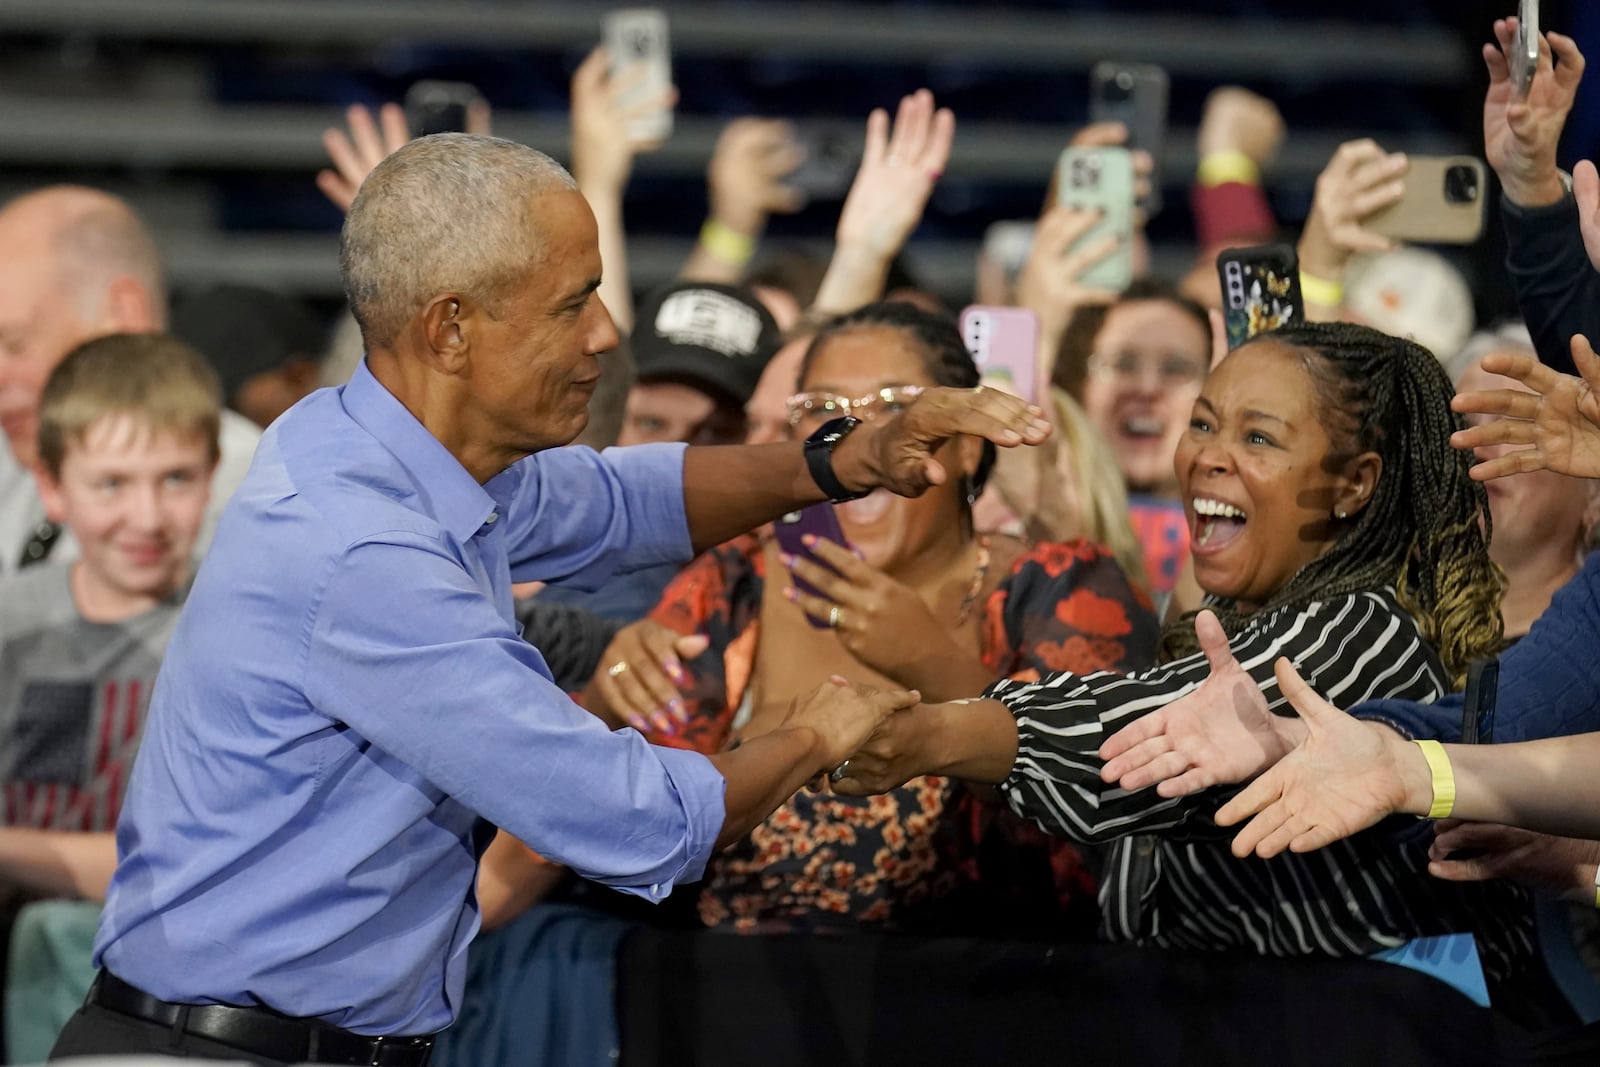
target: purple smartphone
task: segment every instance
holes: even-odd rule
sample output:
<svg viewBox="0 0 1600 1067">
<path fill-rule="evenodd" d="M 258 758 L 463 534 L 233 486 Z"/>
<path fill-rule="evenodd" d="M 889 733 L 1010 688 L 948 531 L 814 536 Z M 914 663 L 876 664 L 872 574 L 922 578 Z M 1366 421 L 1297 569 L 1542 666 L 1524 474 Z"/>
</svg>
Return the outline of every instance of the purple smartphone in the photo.
<svg viewBox="0 0 1600 1067">
<path fill-rule="evenodd" d="M 833 569 L 803 543 L 804 536 L 809 534 L 835 543 L 851 551 L 850 544 L 843 534 L 832 504 L 822 503 L 786 514 L 774 523 L 776 541 L 782 551 L 790 555 L 807 559 L 825 568 Z M 822 592 L 796 575 L 792 578 L 795 589 L 813 596 L 826 596 Z M 807 615 L 808 620 L 815 628 L 825 628 L 827 623 Z"/>
<path fill-rule="evenodd" d="M 1031 310 L 1021 308 L 975 305 L 962 310 L 959 320 L 960 332 L 984 383 L 1010 392 L 1031 403 L 1037 402 L 1038 318 Z"/>
</svg>

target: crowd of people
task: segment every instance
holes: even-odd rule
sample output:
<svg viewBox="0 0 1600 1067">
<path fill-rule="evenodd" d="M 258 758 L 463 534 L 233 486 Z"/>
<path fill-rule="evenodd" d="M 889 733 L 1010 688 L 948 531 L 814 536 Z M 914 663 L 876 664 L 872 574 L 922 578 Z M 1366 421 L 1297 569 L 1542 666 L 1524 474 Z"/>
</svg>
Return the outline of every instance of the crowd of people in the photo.
<svg viewBox="0 0 1600 1067">
<path fill-rule="evenodd" d="M 787 122 L 749 117 L 729 123 L 707 168 L 709 216 L 678 279 L 634 302 L 623 211 L 640 115 L 671 104 L 673 91 L 642 100 L 599 48 L 573 74 L 571 167 L 493 135 L 487 107 L 472 108 L 467 131 L 411 139 L 400 107 L 351 108 L 316 184 L 346 215 L 339 248 L 349 312 L 329 341 L 303 306 L 266 288 L 227 284 L 171 302 L 149 228 L 117 197 L 76 185 L 36 189 L 0 212 L 0 712 L 7 1063 L 117 1053 L 256 1062 L 396 1063 L 609 1062 L 619 1040 L 612 1004 L 617 940 L 637 923 L 749 938 L 884 933 L 1280 959 L 1386 959 L 1449 938 L 1482 977 L 1461 987 L 1502 1029 L 1483 1062 L 1555 1033 L 1593 1054 L 1600 841 L 1595 796 L 1600 557 L 1587 557 L 1600 512 L 1600 219 L 1600 172 L 1558 170 L 1555 152 L 1585 67 L 1572 38 L 1547 32 L 1530 85 L 1513 84 L 1516 19 L 1498 20 L 1485 50 L 1484 157 L 1497 178 L 1518 320 L 1474 329 L 1471 291 L 1442 257 L 1380 236 L 1364 222 L 1404 198 L 1407 159 L 1364 139 L 1342 144 L 1322 172 L 1297 249 L 1306 315 L 1228 349 L 1215 264 L 1222 251 L 1279 238 L 1263 178 L 1287 131 L 1272 101 L 1230 85 L 1207 99 L 1192 193 L 1199 254 L 1184 278 L 1153 277 L 1138 229 L 1126 288 L 1095 285 L 1094 213 L 1047 201 L 1018 272 L 980 261 L 976 302 L 1024 309 L 1038 325 L 1037 397 L 986 380 L 944 298 L 918 287 L 898 261 L 949 161 L 957 119 L 924 89 L 870 115 L 829 260 L 760 249 L 768 219 L 803 202 L 787 181 L 804 154 Z M 1087 125 L 1071 145 L 1122 145 L 1127 129 Z M 796 540 L 781 530 L 797 513 L 828 516 Z M 1589 967 L 1555 967 L 1556 945 Z"/>
</svg>

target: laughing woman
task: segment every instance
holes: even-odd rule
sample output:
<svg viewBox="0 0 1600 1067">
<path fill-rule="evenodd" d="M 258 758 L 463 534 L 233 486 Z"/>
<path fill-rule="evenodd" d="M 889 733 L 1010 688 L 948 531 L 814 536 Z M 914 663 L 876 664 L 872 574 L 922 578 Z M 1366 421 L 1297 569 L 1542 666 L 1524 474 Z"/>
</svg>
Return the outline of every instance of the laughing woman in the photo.
<svg viewBox="0 0 1600 1067">
<path fill-rule="evenodd" d="M 1340 705 L 1387 695 L 1429 701 L 1459 686 L 1469 662 L 1498 648 L 1502 579 L 1488 557 L 1486 496 L 1466 474 L 1470 459 L 1449 446 L 1451 386 L 1436 360 L 1415 344 L 1348 323 L 1288 328 L 1256 339 L 1230 354 L 1208 377 L 1177 450 L 1176 469 L 1194 546 L 1195 575 L 1228 633 L 1233 653 L 1280 714 L 1291 714 L 1273 676 L 1273 661 L 1287 655 L 1313 687 Z M 1104 931 L 1114 939 L 1169 947 L 1282 955 L 1367 955 L 1419 937 L 1467 930 L 1476 935 L 1491 984 L 1516 983 L 1532 953 L 1526 907 L 1510 886 L 1441 883 L 1426 875 L 1427 843 L 1372 829 L 1318 855 L 1236 860 L 1210 818 L 1225 796 L 1214 790 L 1172 800 L 1149 788 L 1128 793 L 1102 782 L 1101 744 L 1113 731 L 1191 691 L 1208 676 L 1208 661 L 1196 651 L 1193 617 L 1185 617 L 1164 634 L 1164 665 L 1130 675 L 1058 673 L 1035 682 L 999 681 L 978 701 L 922 705 L 895 718 L 837 773 L 842 792 L 872 792 L 930 772 L 997 784 L 1013 810 L 1056 834 L 1088 843 L 1116 840 L 1101 897 Z"/>
<path fill-rule="evenodd" d="M 834 509 L 854 553 L 822 541 L 814 550 L 837 574 L 748 537 L 704 554 L 678 576 L 648 621 L 623 629 L 608 649 L 582 702 L 617 725 L 632 724 L 661 744 L 718 752 L 771 729 L 793 697 L 838 674 L 862 683 L 915 686 L 929 699 L 956 699 L 1004 677 L 1034 678 L 1053 670 L 1127 670 L 1153 662 L 1157 636 L 1155 618 L 1107 550 L 1087 542 L 1027 546 L 1006 537 L 975 535 L 970 512 L 994 453 L 977 439 L 957 438 L 936 453 L 951 476 L 914 501 L 878 491 Z M 960 928 L 1044 935 L 1048 924 L 1074 912 L 1072 897 L 1092 921 L 1092 880 L 1070 843 L 1050 840 L 957 783 L 930 776 L 869 800 L 801 791 L 751 834 L 711 860 L 699 899 L 700 918 L 709 926 L 746 932 L 860 928 Z M 923 387 L 976 387 L 979 375 L 952 320 L 898 302 L 869 305 L 823 327 L 808 350 L 790 406 L 791 432 L 801 439 L 840 414 L 886 418 Z"/>
</svg>

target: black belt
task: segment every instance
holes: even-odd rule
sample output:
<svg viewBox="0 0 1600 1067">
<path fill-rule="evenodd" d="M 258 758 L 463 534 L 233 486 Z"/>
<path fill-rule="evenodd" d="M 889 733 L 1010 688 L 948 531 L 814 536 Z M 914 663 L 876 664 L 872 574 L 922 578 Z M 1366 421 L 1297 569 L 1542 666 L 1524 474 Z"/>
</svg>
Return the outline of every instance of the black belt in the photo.
<svg viewBox="0 0 1600 1067">
<path fill-rule="evenodd" d="M 364 1064 L 374 1067 L 427 1067 L 433 1043 L 432 1035 L 375 1037 L 356 1034 L 316 1020 L 292 1018 L 265 1009 L 219 1005 L 190 1005 L 167 1002 L 154 997 L 102 970 L 89 990 L 88 1001 L 112 1011 L 223 1044 L 261 1057 L 292 1063 Z"/>
</svg>

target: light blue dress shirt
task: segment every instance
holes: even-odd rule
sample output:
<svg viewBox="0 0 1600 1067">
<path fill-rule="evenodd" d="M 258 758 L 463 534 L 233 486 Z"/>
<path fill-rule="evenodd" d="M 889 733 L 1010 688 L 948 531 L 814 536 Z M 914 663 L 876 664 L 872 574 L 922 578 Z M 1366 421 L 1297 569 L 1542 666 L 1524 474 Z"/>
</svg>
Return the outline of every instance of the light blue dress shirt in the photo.
<svg viewBox="0 0 1600 1067">
<path fill-rule="evenodd" d="M 415 1034 L 443 1029 L 460 1010 L 468 943 L 479 926 L 473 879 L 493 823 L 589 878 L 654 899 L 700 876 L 723 820 L 723 779 L 703 755 L 651 746 L 631 729 L 613 733 L 557 690 L 539 653 L 520 638 L 509 584 L 532 579 L 595 586 L 617 571 L 691 556 L 682 496 L 682 445 L 542 451 L 481 486 L 362 365 L 347 387 L 315 393 L 278 421 L 263 439 L 252 469 L 225 513 L 174 634 L 156 689 L 118 830 L 119 857 L 96 946 L 96 961 L 143 990 L 169 1001 L 257 1004 L 369 1034 Z"/>
</svg>

